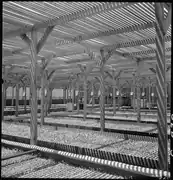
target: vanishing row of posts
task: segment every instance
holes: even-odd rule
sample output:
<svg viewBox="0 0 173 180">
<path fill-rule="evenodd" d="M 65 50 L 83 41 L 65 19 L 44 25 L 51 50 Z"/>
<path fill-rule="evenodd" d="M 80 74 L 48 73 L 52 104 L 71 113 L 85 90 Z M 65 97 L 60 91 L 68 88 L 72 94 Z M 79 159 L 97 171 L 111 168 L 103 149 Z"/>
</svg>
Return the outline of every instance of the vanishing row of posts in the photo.
<svg viewBox="0 0 173 180">
<path fill-rule="evenodd" d="M 157 59 L 156 70 L 156 76 L 157 80 L 156 84 L 157 94 L 158 100 L 157 98 L 158 116 L 158 153 L 160 169 L 168 171 L 168 147 L 167 124 L 167 113 L 166 90 L 166 71 L 165 48 L 165 39 L 164 39 L 171 22 L 172 12 L 172 5 L 168 10 L 168 14 L 166 18 L 164 16 L 164 8 L 162 3 L 154 3 L 155 11 L 156 23 L 155 27 L 156 33 L 156 55 Z M 37 33 L 34 27 L 31 31 L 31 39 L 26 34 L 22 34 L 21 37 L 28 46 L 30 50 L 31 54 L 31 66 L 30 70 L 31 84 L 31 125 L 30 130 L 31 134 L 30 143 L 33 144 L 37 144 L 37 95 L 36 91 L 37 83 L 37 56 L 44 44 L 48 36 L 54 27 L 55 26 L 50 26 L 46 29 L 45 33 L 38 43 L 37 38 Z M 104 131 L 105 125 L 105 103 L 104 105 L 105 99 L 105 88 L 103 72 L 104 65 L 109 58 L 113 52 L 109 52 L 105 55 L 106 52 L 100 51 L 101 56 L 99 60 L 97 60 L 97 65 L 99 69 L 100 73 L 99 79 L 100 83 L 100 110 L 101 112 L 100 117 L 101 131 Z M 137 102 L 139 103 L 140 92 L 139 85 L 137 85 Z M 137 109 L 138 121 L 140 118 L 140 106 L 138 103 Z M 85 97 L 84 112 L 84 120 L 86 117 L 86 99 Z M 42 85 L 42 95 L 43 95 L 41 100 L 44 102 L 44 85 Z M 3 85 L 3 89 L 2 94 L 4 98 L 5 93 L 5 89 Z M 48 86 L 50 82 L 48 80 L 47 85 L 47 93 L 49 90 L 49 86 Z M 137 72 L 137 82 L 139 82 L 139 72 Z M 86 82 L 84 80 L 84 90 L 86 91 Z M 41 123 L 45 122 L 44 121 L 44 116 L 41 117 Z M 44 113 L 43 104 L 42 102 L 42 114 Z M 4 100 L 3 102 L 3 109 L 4 107 Z M 84 91 L 85 96 L 86 98 L 86 93 Z M 50 78 L 44 78 L 47 80 Z M 17 84 L 17 89 L 19 88 Z"/>
</svg>

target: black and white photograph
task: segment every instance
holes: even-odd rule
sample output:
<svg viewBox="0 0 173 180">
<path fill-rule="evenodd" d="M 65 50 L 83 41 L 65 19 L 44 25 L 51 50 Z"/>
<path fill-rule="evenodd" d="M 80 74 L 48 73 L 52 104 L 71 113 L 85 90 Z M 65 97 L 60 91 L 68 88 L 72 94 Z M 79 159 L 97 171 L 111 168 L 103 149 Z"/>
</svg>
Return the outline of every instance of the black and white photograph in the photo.
<svg viewBox="0 0 173 180">
<path fill-rule="evenodd" d="M 81 1 L 2 1 L 2 76 L 1 82 L 2 90 L 2 96 L 1 105 L 2 109 L 1 130 L 1 178 L 22 178 L 91 179 L 171 179 L 173 172 L 171 167 L 173 152 L 173 108 L 171 101 L 171 56 L 172 24 L 172 2 L 156 2 Z"/>
</svg>

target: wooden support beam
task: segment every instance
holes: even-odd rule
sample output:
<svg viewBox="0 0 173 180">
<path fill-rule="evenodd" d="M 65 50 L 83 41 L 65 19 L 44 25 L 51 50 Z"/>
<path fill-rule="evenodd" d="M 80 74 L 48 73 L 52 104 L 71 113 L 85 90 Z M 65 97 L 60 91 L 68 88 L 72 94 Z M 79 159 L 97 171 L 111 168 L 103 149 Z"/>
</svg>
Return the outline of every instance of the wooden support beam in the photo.
<svg viewBox="0 0 173 180">
<path fill-rule="evenodd" d="M 44 108 L 45 94 L 45 70 L 42 69 L 41 76 L 41 126 L 43 126 L 44 122 Z M 44 67 L 45 61 L 45 59 L 42 59 L 42 64 Z"/>
<path fill-rule="evenodd" d="M 140 122 L 141 120 L 140 107 L 141 109 L 141 97 L 140 82 L 140 78 L 141 80 L 140 75 L 140 68 L 137 68 L 136 76 L 136 80 L 137 94 L 137 122 Z M 137 62 L 137 67 L 139 67 L 139 62 Z"/>
<path fill-rule="evenodd" d="M 146 38 L 148 39 L 138 40 L 132 41 L 114 44 L 112 45 L 107 45 L 103 47 L 101 48 L 106 51 L 111 50 L 122 48 L 133 47 L 142 45 L 155 44 L 156 42 L 155 38 Z M 165 42 L 167 42 L 171 41 L 171 35 L 169 36 L 165 36 Z"/>
<path fill-rule="evenodd" d="M 84 76 L 84 116 L 83 120 L 85 121 L 86 120 L 87 112 L 87 76 Z"/>
<path fill-rule="evenodd" d="M 120 108 L 120 104 L 121 106 L 120 102 L 121 104 L 121 93 L 120 82 L 120 78 L 117 78 L 117 85 L 119 93 L 118 96 L 118 111 Z"/>
<path fill-rule="evenodd" d="M 94 33 L 87 35 L 89 34 L 85 35 L 80 35 L 72 39 L 70 38 L 72 37 L 67 38 L 64 40 L 60 40 L 56 41 L 56 45 L 68 44 L 76 42 L 79 43 L 82 41 L 83 41 L 96 38 L 106 36 L 108 36 L 120 34 L 132 32 L 146 29 L 154 27 L 155 23 L 154 21 L 152 22 L 148 22 L 140 24 L 137 24 L 121 28 L 115 29 L 112 30 L 112 29 L 108 31 L 99 31 L 98 33 Z"/>
<path fill-rule="evenodd" d="M 122 56 L 124 57 L 133 56 L 146 55 L 155 53 L 155 49 L 154 48 L 152 49 L 147 50 L 143 51 L 139 51 L 130 53 L 123 53 Z M 143 60 L 151 59 L 152 60 L 157 58 L 155 57 L 145 57 L 143 58 L 140 59 Z M 171 51 L 171 47 L 169 47 L 165 49 L 165 52 L 170 52 Z"/>
<path fill-rule="evenodd" d="M 48 26 L 45 31 L 43 35 L 39 41 L 36 48 L 37 54 L 40 52 L 46 41 L 48 37 L 53 30 L 55 26 Z"/>
<path fill-rule="evenodd" d="M 132 73 L 133 77 L 132 76 L 133 82 L 133 104 L 134 112 L 136 112 L 136 100 L 135 102 L 136 98 L 136 80 L 135 73 Z"/>
<path fill-rule="evenodd" d="M 16 98 L 15 103 L 16 107 L 15 111 L 16 109 L 15 114 L 15 116 L 18 117 L 18 112 L 19 108 L 18 110 L 19 106 L 19 84 L 16 84 Z"/>
<path fill-rule="evenodd" d="M 154 6 L 155 6 L 155 10 L 156 24 L 155 28 L 156 32 L 156 54 L 157 58 L 156 71 L 156 77 L 157 81 L 156 85 L 157 95 L 158 118 L 158 157 L 160 169 L 164 171 L 168 171 L 168 148 L 167 119 L 167 110 L 166 89 L 166 69 L 165 52 L 166 32 L 170 23 L 170 19 L 166 20 L 165 21 L 164 14 L 164 8 L 162 3 L 155 3 Z M 172 6 L 171 8 L 171 12 L 169 12 L 168 13 L 168 18 L 170 18 L 170 13 L 172 14 Z"/>
<path fill-rule="evenodd" d="M 3 80 L 2 87 L 2 122 L 4 119 L 4 103 L 5 89 L 5 80 Z"/>
<path fill-rule="evenodd" d="M 44 70 L 48 65 L 55 56 L 56 58 L 56 55 L 54 54 L 53 54 L 49 55 L 49 56 L 45 58 L 46 57 L 42 58 L 42 61 L 45 61 L 44 65 L 42 65 L 42 69 Z"/>
<path fill-rule="evenodd" d="M 149 110 L 151 110 L 151 80 L 149 76 Z"/>
<path fill-rule="evenodd" d="M 100 97 L 100 109 L 101 113 L 100 114 L 100 118 L 101 132 L 103 132 L 105 128 L 105 94 L 104 79 L 103 75 L 104 73 L 103 68 L 101 68 L 100 71 L 101 75 L 98 77 L 100 81 L 100 94 L 101 92 Z"/>
<path fill-rule="evenodd" d="M 36 87 L 37 87 L 36 83 L 37 75 L 36 71 L 37 67 L 37 49 L 36 51 L 37 43 L 37 32 L 34 30 L 32 30 L 31 33 L 31 39 L 29 39 L 26 35 L 26 34 L 21 35 L 21 37 L 26 43 L 29 47 L 31 52 L 31 70 L 30 68 L 31 76 L 31 122 L 30 131 L 31 135 L 30 140 L 30 144 L 37 144 L 37 96 Z"/>
<path fill-rule="evenodd" d="M 77 113 L 79 113 L 79 107 L 80 95 L 80 87 L 78 82 L 77 84 L 77 89 L 78 93 L 77 106 Z"/>
<path fill-rule="evenodd" d="M 112 74 L 113 81 L 112 79 L 113 92 L 112 94 L 113 102 L 113 114 L 115 117 L 116 111 L 116 96 L 115 98 L 116 92 L 116 84 L 114 79 L 115 75 L 115 71 L 113 69 Z"/>
<path fill-rule="evenodd" d="M 91 84 L 92 82 L 92 111 L 94 112 L 95 99 L 94 94 L 95 94 L 94 91 L 95 91 L 94 86 L 94 82 L 92 80 Z"/>
<path fill-rule="evenodd" d="M 26 112 L 27 108 L 26 110 L 27 102 L 26 95 L 27 93 L 26 88 L 26 84 L 23 89 L 24 91 L 24 110 L 26 114 Z"/>
<path fill-rule="evenodd" d="M 48 112 L 50 115 L 50 111 L 52 103 L 52 93 L 53 89 L 51 88 L 49 88 L 49 92 L 48 103 Z"/>
<path fill-rule="evenodd" d="M 77 80 L 72 80 L 71 84 L 72 92 L 72 111 L 74 111 L 75 97 L 75 81 Z"/>
<path fill-rule="evenodd" d="M 11 106 L 15 107 L 14 106 L 14 87 L 16 86 L 12 86 L 12 101 Z"/>
<path fill-rule="evenodd" d="M 66 88 L 64 86 L 63 91 L 63 104 L 66 104 Z"/>
<path fill-rule="evenodd" d="M 7 95 L 8 83 L 5 83 L 5 87 L 4 100 L 4 108 L 6 108 L 6 101 Z"/>
</svg>

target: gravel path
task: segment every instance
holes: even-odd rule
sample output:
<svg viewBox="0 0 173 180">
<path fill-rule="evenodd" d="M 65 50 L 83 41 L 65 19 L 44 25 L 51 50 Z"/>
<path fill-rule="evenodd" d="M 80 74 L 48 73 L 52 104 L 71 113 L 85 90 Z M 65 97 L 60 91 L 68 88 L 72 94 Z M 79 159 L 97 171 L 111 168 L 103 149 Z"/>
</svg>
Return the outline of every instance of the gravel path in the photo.
<svg viewBox="0 0 173 180">
<path fill-rule="evenodd" d="M 38 127 L 38 140 L 41 140 L 53 142 L 65 144 L 74 145 L 81 147 L 98 149 L 108 151 L 126 154 L 130 155 L 134 155 L 142 157 L 149 157 L 155 159 L 159 158 L 158 157 L 157 148 L 158 150 L 158 143 L 156 142 L 137 141 L 131 140 L 124 140 L 123 136 L 122 138 L 121 138 L 117 136 L 118 135 L 112 133 L 108 133 L 94 132 L 94 131 L 65 128 L 59 128 L 57 131 L 53 130 L 53 127 L 41 127 L 43 128 Z M 2 133 L 12 135 L 24 137 L 30 138 L 30 130 L 29 126 L 23 125 L 18 125 L 12 124 L 2 123 Z M 169 146 L 170 147 L 170 143 Z M 170 152 L 170 148 L 169 149 Z"/>
</svg>

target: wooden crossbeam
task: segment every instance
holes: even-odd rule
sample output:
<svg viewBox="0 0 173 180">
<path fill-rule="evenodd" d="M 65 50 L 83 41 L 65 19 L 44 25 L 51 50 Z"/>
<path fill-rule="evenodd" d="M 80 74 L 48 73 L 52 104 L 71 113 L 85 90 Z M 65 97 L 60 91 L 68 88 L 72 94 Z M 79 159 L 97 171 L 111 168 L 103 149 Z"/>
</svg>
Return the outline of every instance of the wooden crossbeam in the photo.
<svg viewBox="0 0 173 180">
<path fill-rule="evenodd" d="M 123 43 L 119 43 L 111 45 L 103 46 L 102 49 L 104 49 L 106 51 L 114 49 L 125 48 L 129 47 L 133 47 L 142 45 L 155 44 L 156 40 L 155 42 L 155 38 L 146 38 L 148 39 L 139 40 L 131 41 Z M 165 36 L 165 42 L 167 42 L 171 41 L 171 35 L 169 36 Z"/>
<path fill-rule="evenodd" d="M 157 60 L 157 57 L 155 56 L 153 57 L 149 57 L 141 58 L 141 61 L 147 61 L 145 62 L 149 61 L 153 61 Z M 171 55 L 167 55 L 166 54 L 165 59 L 171 59 Z"/>
<path fill-rule="evenodd" d="M 100 8 L 100 5 L 95 5 L 97 6 L 90 7 L 86 9 L 77 11 L 69 14 L 54 18 L 47 21 L 45 21 L 37 23 L 32 27 L 26 25 L 25 27 L 17 29 L 18 30 L 12 30 L 5 33 L 4 32 L 3 39 L 21 35 L 22 34 L 32 31 L 32 29 L 37 30 L 39 29 L 49 27 L 47 26 L 63 25 L 69 22 L 79 19 L 81 19 L 105 12 L 117 9 L 128 6 L 133 4 L 135 3 L 124 3 L 118 4 L 114 2 L 108 3 L 102 3 L 102 8 Z"/>
<path fill-rule="evenodd" d="M 151 28 L 153 28 L 155 24 L 155 22 L 153 21 L 151 22 L 144 23 L 140 24 L 137 24 L 121 28 L 105 31 L 100 31 L 96 33 L 94 33 L 87 35 L 79 35 L 72 39 L 69 37 L 68 41 L 66 40 L 60 40 L 56 41 L 56 45 L 68 44 L 76 42 L 79 43 L 79 42 L 92 39 L 104 36 L 116 35 L 125 33 L 129 33 L 132 32 L 146 29 Z"/>
<path fill-rule="evenodd" d="M 151 54 L 155 53 L 155 49 L 148 49 L 150 50 L 142 51 L 135 52 L 129 53 L 123 53 L 121 54 L 125 57 L 132 56 L 145 55 Z M 171 47 L 169 47 L 165 49 L 165 52 L 167 52 L 171 51 Z"/>
</svg>

